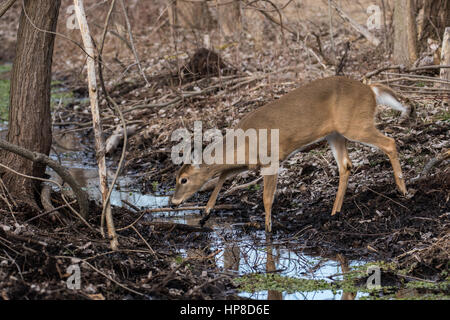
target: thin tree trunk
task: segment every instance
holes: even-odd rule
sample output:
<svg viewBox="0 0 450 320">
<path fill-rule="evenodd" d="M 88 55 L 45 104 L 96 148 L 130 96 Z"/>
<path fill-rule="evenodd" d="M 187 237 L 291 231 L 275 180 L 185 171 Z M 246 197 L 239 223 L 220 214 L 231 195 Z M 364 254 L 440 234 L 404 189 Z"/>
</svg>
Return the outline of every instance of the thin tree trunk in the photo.
<svg viewBox="0 0 450 320">
<path fill-rule="evenodd" d="M 96 151 L 99 170 L 100 186 L 102 195 L 103 213 L 104 211 L 107 224 L 108 233 L 112 250 L 118 250 L 118 241 L 112 216 L 111 206 L 107 196 L 109 192 L 105 154 L 105 144 L 102 132 L 102 128 L 97 94 L 98 92 L 95 67 L 95 59 L 94 46 L 89 29 L 88 23 L 86 17 L 82 0 L 74 0 L 75 11 L 79 24 L 84 46 L 87 53 L 88 54 L 87 61 L 89 93 L 95 140 Z M 103 214 L 101 218 L 103 224 Z M 101 231 L 103 234 L 103 229 Z"/>
<path fill-rule="evenodd" d="M 418 58 L 417 47 L 417 31 L 415 17 L 415 9 L 414 0 L 395 0 L 394 23 L 395 32 L 394 37 L 394 64 L 402 64 L 409 68 Z"/>
<path fill-rule="evenodd" d="M 426 45 L 428 38 L 441 41 L 446 27 L 450 26 L 450 0 L 424 0 L 424 11 L 422 23 L 422 28 L 420 36 L 420 40 L 421 44 Z"/>
<path fill-rule="evenodd" d="M 447 27 L 444 32 L 442 48 L 441 53 L 441 65 L 450 65 L 450 27 Z M 440 77 L 443 81 L 444 80 L 450 81 L 450 69 L 446 68 L 442 68 L 440 72 Z M 445 88 L 450 89 L 450 85 L 442 83 L 441 87 Z M 450 104 L 450 100 L 448 97 L 443 100 L 448 104 Z"/>
<path fill-rule="evenodd" d="M 11 81 L 8 141 L 29 150 L 49 155 L 52 140 L 50 103 L 51 69 L 55 34 L 38 31 L 36 27 L 44 30 L 55 31 L 56 29 L 60 4 L 60 0 L 25 0 L 20 19 L 17 37 L 16 52 L 11 75 Z M 34 194 L 36 182 L 9 172 L 3 172 L 2 178 L 11 193 L 19 199 L 36 206 Z M 2 151 L 0 155 L 0 161 L 5 165 L 17 171 L 30 176 L 42 177 L 45 172 L 46 166 L 41 163 L 34 163 L 15 154 Z"/>
</svg>

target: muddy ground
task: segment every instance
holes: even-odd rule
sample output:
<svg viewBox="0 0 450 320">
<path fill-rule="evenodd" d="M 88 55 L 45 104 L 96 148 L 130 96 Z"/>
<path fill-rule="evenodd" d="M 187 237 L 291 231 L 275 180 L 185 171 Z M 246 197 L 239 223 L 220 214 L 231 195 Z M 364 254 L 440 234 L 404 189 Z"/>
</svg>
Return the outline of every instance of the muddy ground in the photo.
<svg viewBox="0 0 450 320">
<path fill-rule="evenodd" d="M 324 257 L 334 257 L 340 254 L 349 259 L 393 263 L 395 270 L 385 270 L 394 284 L 422 280 L 435 284 L 448 283 L 449 252 L 450 173 L 447 160 L 433 168 L 428 175 L 420 176 L 427 162 L 449 148 L 449 106 L 442 103 L 442 96 L 433 92 L 433 84 L 420 78 L 388 82 L 401 93 L 415 103 L 417 116 L 399 125 L 399 115 L 381 106 L 376 119 L 377 127 L 387 135 L 396 139 L 409 193 L 403 198 L 396 189 L 390 164 L 385 154 L 370 147 L 349 143 L 349 152 L 354 166 L 341 215 L 330 215 L 338 183 L 337 167 L 327 144 L 319 144 L 285 162 L 281 171 L 273 212 L 274 231 L 272 241 L 294 250 Z M 134 64 L 134 57 L 115 41 L 105 47 L 105 76 L 108 93 L 120 104 L 128 126 L 136 126 L 136 132 L 128 141 L 123 174 L 135 177 L 134 187 L 143 193 L 171 195 L 176 167 L 170 160 L 171 132 L 180 126 L 192 129 L 194 120 L 203 120 L 204 127 L 224 129 L 232 126 L 246 113 L 309 81 L 336 73 L 336 66 L 325 64 L 312 56 L 294 36 L 268 30 L 265 46 L 259 49 L 250 32 L 245 31 L 237 44 L 225 41 L 216 33 L 211 33 L 211 42 L 219 60 L 204 52 L 201 34 L 176 30 L 176 45 L 167 35 L 171 32 L 168 24 L 150 24 L 150 34 L 136 23 L 134 29 L 137 47 L 149 80 L 147 85 Z M 113 253 L 98 231 L 101 210 L 95 202 L 91 202 L 90 228 L 73 218 L 68 210 L 60 208 L 61 218 L 25 207 L 8 195 L 0 203 L 0 297 L 4 299 L 241 299 L 235 273 L 229 272 L 214 259 L 221 251 L 212 245 L 211 227 L 184 226 L 177 223 L 153 224 L 142 218 L 145 208 L 115 207 L 113 212 L 119 236 L 120 250 Z M 93 139 L 86 96 L 82 52 L 75 53 L 71 45 L 58 38 L 55 48 L 54 88 L 70 92 L 69 99 L 54 105 L 55 142 L 69 132 L 84 142 L 80 163 L 92 163 L 94 158 Z M 257 183 L 233 193 L 219 196 L 217 205 L 234 205 L 233 209 L 214 211 L 215 219 L 236 224 L 233 240 L 261 233 L 264 227 L 261 184 Z M 335 21 L 337 60 L 345 55 L 343 74 L 358 79 L 381 66 L 390 64 L 390 57 L 382 47 L 374 48 L 364 39 L 343 24 Z M 331 57 L 327 18 L 322 12 L 313 25 L 321 36 L 324 55 Z M 81 266 L 83 283 L 81 290 L 67 290 L 68 270 L 69 265 Z M 101 101 L 106 138 L 120 125 L 120 119 Z M 257 179 L 257 173 L 247 173 L 224 185 L 224 191 Z M 195 207 L 206 204 L 209 192 L 201 192 L 188 201 Z M 137 21 L 158 21 L 158 8 L 150 8 L 148 16 L 136 15 Z M 111 169 L 117 168 L 122 146 L 107 158 Z M 399 77 L 383 73 L 369 80 L 375 82 Z M 436 78 L 438 73 L 426 71 L 412 75 Z M 54 206 L 64 205 L 56 191 L 52 196 Z M 450 293 L 447 285 L 439 293 L 447 297 Z M 11 59 L 10 54 L 1 57 L 5 63 Z M 65 32 L 62 16 L 59 31 Z M 291 19 L 291 26 L 297 26 L 296 21 Z"/>
</svg>

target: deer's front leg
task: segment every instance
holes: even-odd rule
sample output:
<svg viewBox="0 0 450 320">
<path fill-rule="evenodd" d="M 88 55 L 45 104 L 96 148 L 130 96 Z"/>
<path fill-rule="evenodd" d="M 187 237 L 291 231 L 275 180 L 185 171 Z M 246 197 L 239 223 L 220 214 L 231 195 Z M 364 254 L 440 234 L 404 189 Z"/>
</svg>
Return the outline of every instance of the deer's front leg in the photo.
<svg viewBox="0 0 450 320">
<path fill-rule="evenodd" d="M 218 181 L 210 197 L 205 209 L 205 213 L 209 216 L 211 210 L 214 206 L 216 202 L 218 195 L 225 181 L 229 174 L 230 173 L 224 172 L 220 174 L 220 176 Z"/>
<path fill-rule="evenodd" d="M 216 185 L 214 189 L 206 206 L 205 211 L 205 212 L 208 216 L 211 210 L 214 206 L 216 202 L 217 197 L 223 185 L 227 178 L 231 176 L 235 176 L 247 170 L 247 169 L 243 167 L 239 167 L 241 168 L 232 169 L 222 172 L 220 175 Z"/>
<path fill-rule="evenodd" d="M 264 178 L 264 183 L 263 200 L 265 211 L 265 229 L 268 233 L 272 232 L 272 223 L 271 214 L 272 206 L 277 185 L 278 174 L 274 175 L 265 175 Z"/>
<path fill-rule="evenodd" d="M 209 220 L 210 216 L 210 212 L 212 208 L 213 208 L 216 202 L 217 197 L 222 186 L 226 179 L 230 174 L 229 172 L 222 172 L 216 185 L 210 197 L 205 209 L 205 213 L 206 215 L 200 220 L 199 224 L 202 226 Z"/>
</svg>

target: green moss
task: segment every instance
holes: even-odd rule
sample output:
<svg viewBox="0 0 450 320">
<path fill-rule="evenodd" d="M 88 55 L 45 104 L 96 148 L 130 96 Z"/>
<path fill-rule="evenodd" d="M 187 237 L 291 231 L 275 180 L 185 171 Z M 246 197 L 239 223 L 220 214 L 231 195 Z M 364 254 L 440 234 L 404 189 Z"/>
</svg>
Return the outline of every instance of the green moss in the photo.
<svg viewBox="0 0 450 320">
<path fill-rule="evenodd" d="M 388 272 L 401 275 L 408 273 L 407 270 L 401 270 L 397 269 L 395 263 L 391 263 L 379 261 L 358 266 L 352 267 L 350 272 L 345 274 L 342 280 L 337 280 L 330 282 L 323 280 L 305 279 L 288 277 L 277 274 L 250 274 L 234 279 L 235 284 L 238 286 L 240 291 L 252 293 L 261 291 L 272 290 L 289 293 L 300 292 L 309 292 L 330 290 L 335 294 L 339 291 L 350 293 L 365 293 L 369 295 L 358 298 L 368 300 L 389 300 L 398 299 L 412 300 L 416 299 L 425 300 L 433 300 L 450 299 L 450 277 L 442 282 L 433 283 L 422 281 L 412 281 L 400 285 L 400 287 L 388 286 L 384 286 L 380 289 L 368 289 L 364 284 L 364 280 L 367 276 L 367 269 L 371 266 L 377 266 L 384 272 Z"/>
<path fill-rule="evenodd" d="M 5 73 L 11 71 L 12 67 L 12 64 L 2 64 L 4 65 L 0 65 L 0 74 Z"/>
<path fill-rule="evenodd" d="M 435 119 L 437 120 L 446 121 L 450 121 L 450 111 L 445 110 L 435 115 Z"/>
<path fill-rule="evenodd" d="M 425 83 L 421 82 L 417 82 L 416 85 L 416 87 L 422 87 L 420 88 L 425 87 Z"/>
<path fill-rule="evenodd" d="M 73 93 L 69 91 L 65 91 L 64 89 L 52 86 L 51 95 L 51 106 L 52 110 L 58 106 L 61 100 L 61 105 L 65 105 L 74 101 L 75 99 Z"/>
<path fill-rule="evenodd" d="M 335 291 L 338 289 L 334 283 L 321 280 L 302 279 L 287 277 L 276 274 L 249 274 L 234 280 L 237 285 L 239 285 L 240 290 L 244 292 L 255 292 L 267 290 L 273 290 L 290 293 L 297 292 L 306 292 L 330 290 Z"/>
<path fill-rule="evenodd" d="M 437 282 L 433 282 L 417 281 L 413 281 L 406 284 L 406 288 L 417 289 L 421 289 L 433 291 L 446 292 L 450 292 L 450 280 L 445 280 L 447 281 Z"/>
<path fill-rule="evenodd" d="M 154 181 L 151 183 L 153 192 L 157 192 L 159 187 L 159 185 L 158 181 Z"/>
<path fill-rule="evenodd" d="M 261 188 L 262 187 L 258 184 L 254 184 L 256 185 L 252 185 L 247 187 L 249 191 L 259 191 Z"/>
<path fill-rule="evenodd" d="M 1 80 L 0 78 L 0 121 L 7 121 L 9 116 L 9 99 L 10 85 L 10 81 L 8 80 Z"/>
<path fill-rule="evenodd" d="M 328 148 L 319 148 L 321 149 L 315 148 L 317 149 L 314 149 L 309 152 L 311 155 L 318 156 L 325 156 L 328 150 Z"/>
<path fill-rule="evenodd" d="M 179 264 L 183 263 L 184 260 L 183 257 L 179 256 L 176 256 L 175 259 L 175 263 Z"/>
<path fill-rule="evenodd" d="M 10 82 L 6 74 L 3 79 L 1 75 L 9 72 L 12 68 L 12 64 L 5 64 L 0 66 L 0 121 L 7 121 L 9 116 Z M 69 91 L 66 91 L 64 87 L 62 87 L 62 82 L 55 80 L 51 82 L 51 106 L 52 110 L 59 105 L 60 101 L 64 105 L 74 102 L 75 98 L 73 93 Z"/>
</svg>

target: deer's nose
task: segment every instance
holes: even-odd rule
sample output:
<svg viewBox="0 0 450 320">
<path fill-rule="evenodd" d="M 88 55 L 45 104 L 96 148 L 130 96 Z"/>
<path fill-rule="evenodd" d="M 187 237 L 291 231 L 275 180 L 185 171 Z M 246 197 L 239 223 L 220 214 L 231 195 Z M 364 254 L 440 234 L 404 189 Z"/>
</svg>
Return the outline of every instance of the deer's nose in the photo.
<svg viewBox="0 0 450 320">
<path fill-rule="evenodd" d="M 173 205 L 177 205 L 181 204 L 182 200 L 180 199 L 176 199 L 172 197 L 171 202 Z"/>
</svg>

